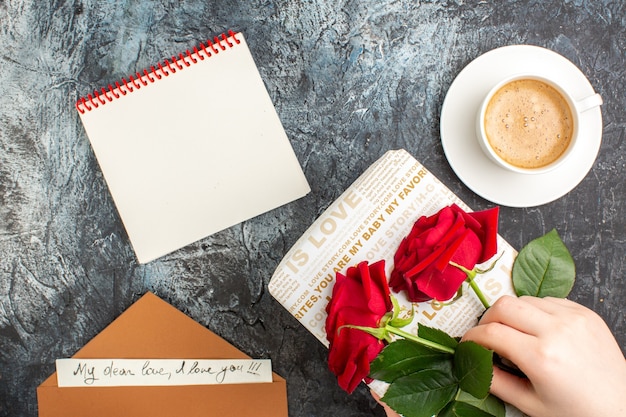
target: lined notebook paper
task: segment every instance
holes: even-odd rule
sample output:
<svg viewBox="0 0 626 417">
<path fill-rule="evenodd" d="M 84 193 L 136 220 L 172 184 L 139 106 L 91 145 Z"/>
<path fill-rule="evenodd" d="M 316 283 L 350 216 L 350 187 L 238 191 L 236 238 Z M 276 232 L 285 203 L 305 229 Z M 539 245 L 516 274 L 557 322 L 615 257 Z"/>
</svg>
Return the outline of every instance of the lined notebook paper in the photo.
<svg viewBox="0 0 626 417">
<path fill-rule="evenodd" d="M 139 262 L 148 262 L 214 233 L 304 196 L 310 189 L 261 78 L 242 33 L 230 32 L 178 55 L 80 99 L 76 105 L 86 132 Z"/>
</svg>

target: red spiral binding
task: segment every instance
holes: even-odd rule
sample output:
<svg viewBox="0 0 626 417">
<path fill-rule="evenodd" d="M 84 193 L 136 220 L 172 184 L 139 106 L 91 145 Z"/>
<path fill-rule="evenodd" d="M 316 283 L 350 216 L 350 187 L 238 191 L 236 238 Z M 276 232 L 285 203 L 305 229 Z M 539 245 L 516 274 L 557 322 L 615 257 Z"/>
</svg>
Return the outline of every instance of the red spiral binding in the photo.
<svg viewBox="0 0 626 417">
<path fill-rule="evenodd" d="M 213 55 L 232 47 L 241 42 L 233 31 L 229 30 L 227 36 L 224 32 L 219 36 L 215 36 L 212 40 L 208 39 L 205 43 L 193 47 L 193 51 L 188 50 L 175 56 L 158 63 L 154 66 L 129 76 L 121 79 L 121 83 L 116 81 L 114 86 L 110 84 L 106 87 L 102 87 L 100 91 L 94 90 L 93 94 L 89 94 L 85 97 L 81 97 L 75 104 L 76 109 L 82 114 L 100 106 L 104 105 L 143 87 L 155 82 L 164 76 L 166 77 L 188 67 Z"/>
</svg>

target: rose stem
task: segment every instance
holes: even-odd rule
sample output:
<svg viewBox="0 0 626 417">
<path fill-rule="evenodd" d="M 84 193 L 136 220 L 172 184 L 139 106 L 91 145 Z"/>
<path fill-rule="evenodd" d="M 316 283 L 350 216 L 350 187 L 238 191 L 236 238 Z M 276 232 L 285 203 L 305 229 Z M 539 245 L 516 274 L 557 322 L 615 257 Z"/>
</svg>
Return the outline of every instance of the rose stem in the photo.
<svg viewBox="0 0 626 417">
<path fill-rule="evenodd" d="M 490 305 L 488 301 L 482 292 L 473 278 L 468 277 L 468 281 L 470 286 L 474 291 L 477 296 L 485 308 L 485 309 L 489 309 Z"/>
<path fill-rule="evenodd" d="M 449 263 L 453 266 L 459 269 L 465 273 L 467 277 L 466 280 L 469 284 L 481 302 L 485 309 L 489 309 L 490 305 L 488 301 L 481 290 L 478 286 L 474 279 L 478 273 L 474 270 L 469 270 L 461 265 L 451 261 Z"/>
<path fill-rule="evenodd" d="M 392 333 L 407 339 L 423 345 L 434 349 L 444 353 L 454 354 L 456 350 L 450 347 L 439 344 L 412 334 L 399 329 L 389 325 L 386 325 L 385 328 L 389 333 Z"/>
</svg>

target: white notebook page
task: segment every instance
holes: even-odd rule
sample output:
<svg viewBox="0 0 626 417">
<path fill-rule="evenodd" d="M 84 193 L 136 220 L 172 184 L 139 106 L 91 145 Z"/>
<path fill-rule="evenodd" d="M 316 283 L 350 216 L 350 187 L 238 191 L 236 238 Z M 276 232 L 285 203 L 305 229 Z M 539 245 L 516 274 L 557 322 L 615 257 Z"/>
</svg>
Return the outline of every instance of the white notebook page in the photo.
<svg viewBox="0 0 626 417">
<path fill-rule="evenodd" d="M 95 107 L 93 99 L 77 106 L 85 129 L 139 262 L 148 262 L 207 236 L 306 195 L 310 189 L 261 78 L 242 34 L 236 33 L 237 45 L 230 36 L 233 46 L 202 60 L 194 53 L 197 63 L 150 83 L 126 95 Z"/>
</svg>

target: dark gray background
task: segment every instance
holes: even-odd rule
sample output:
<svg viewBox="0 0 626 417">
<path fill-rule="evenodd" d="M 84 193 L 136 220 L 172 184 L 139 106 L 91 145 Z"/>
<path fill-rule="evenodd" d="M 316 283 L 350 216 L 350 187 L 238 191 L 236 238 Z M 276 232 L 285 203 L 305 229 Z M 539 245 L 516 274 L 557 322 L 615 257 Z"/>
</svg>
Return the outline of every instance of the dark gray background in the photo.
<svg viewBox="0 0 626 417">
<path fill-rule="evenodd" d="M 289 416 L 383 416 L 363 386 L 350 396 L 341 391 L 326 366 L 326 349 L 271 297 L 266 286 L 280 258 L 323 210 L 373 162 L 387 150 L 404 147 L 475 210 L 493 206 L 470 191 L 453 173 L 443 154 L 439 136 L 439 114 L 448 87 L 462 68 L 482 53 L 505 44 L 531 44 L 550 48 L 577 64 L 603 98 L 603 142 L 598 159 L 582 183 L 562 199 L 540 207 L 501 210 L 500 233 L 516 248 L 556 227 L 577 261 L 578 278 L 571 297 L 603 315 L 623 348 L 626 344 L 624 257 L 626 242 L 624 214 L 624 159 L 626 126 L 626 2 L 605 0 L 535 1 L 275 1 L 269 0 L 187 1 L 89 0 L 81 1 L 0 0 L 0 416 L 36 416 L 36 386 L 54 371 L 54 358 L 71 356 L 145 292 L 152 291 L 253 357 L 272 358 L 275 370 L 288 380 Z M 313 190 L 308 196 L 205 239 L 149 264 L 138 266 L 75 109 L 77 98 L 184 50 L 228 29 L 243 31 L 276 108 Z"/>
</svg>

